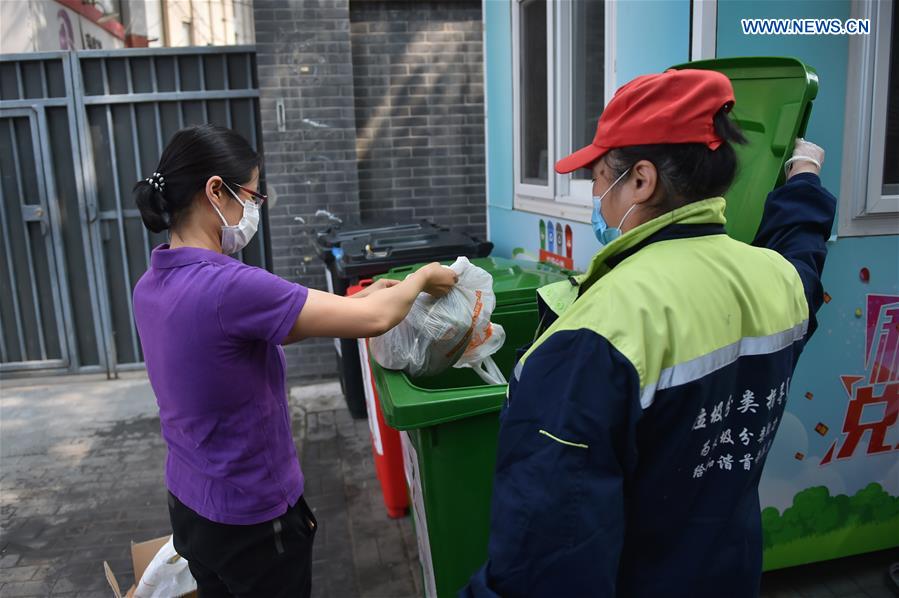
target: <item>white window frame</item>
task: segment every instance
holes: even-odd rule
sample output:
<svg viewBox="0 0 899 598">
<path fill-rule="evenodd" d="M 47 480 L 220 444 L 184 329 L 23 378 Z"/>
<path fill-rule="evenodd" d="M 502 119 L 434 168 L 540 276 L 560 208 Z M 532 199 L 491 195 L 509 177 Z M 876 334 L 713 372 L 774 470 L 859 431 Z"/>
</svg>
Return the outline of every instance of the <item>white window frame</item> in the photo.
<svg viewBox="0 0 899 598">
<path fill-rule="evenodd" d="M 553 121 L 554 105 L 553 82 L 554 68 L 551 50 L 554 44 L 552 9 L 552 0 L 547 0 L 547 129 L 548 174 L 546 186 L 523 183 L 521 176 L 521 92 L 520 88 L 521 56 L 520 13 L 522 4 L 527 0 L 516 0 L 512 2 L 513 53 L 513 75 L 514 165 L 516 198 L 519 194 L 535 199 L 552 200 L 554 196 L 553 151 L 555 143 Z"/>
<path fill-rule="evenodd" d="M 870 19 L 874 25 L 869 35 L 850 36 L 845 117 L 840 209 L 838 235 L 843 236 L 858 236 L 899 234 L 899 195 L 883 195 L 882 188 L 886 134 L 885 130 L 891 37 L 890 28 L 878 26 L 883 23 L 891 24 L 892 10 L 898 10 L 889 2 L 869 2 L 855 0 L 852 5 L 852 17 Z"/>
<path fill-rule="evenodd" d="M 590 223 L 592 208 L 592 185 L 590 181 L 572 179 L 570 175 L 558 175 L 554 170 L 555 161 L 578 149 L 571 146 L 570 92 L 571 88 L 571 45 L 556 44 L 556 40 L 571 40 L 571 0 L 547 0 L 547 100 L 548 178 L 546 186 L 521 183 L 521 144 L 520 33 L 520 13 L 522 0 L 515 0 L 511 3 L 512 17 L 513 71 L 513 112 L 514 206 L 517 210 L 579 222 Z M 615 89 L 616 8 L 614 0 L 604 0 L 604 106 L 611 99 Z"/>
<path fill-rule="evenodd" d="M 717 14 L 718 0 L 706 0 L 692 3 L 691 26 L 691 40 L 690 61 L 710 59 L 715 59 L 717 50 Z"/>
</svg>

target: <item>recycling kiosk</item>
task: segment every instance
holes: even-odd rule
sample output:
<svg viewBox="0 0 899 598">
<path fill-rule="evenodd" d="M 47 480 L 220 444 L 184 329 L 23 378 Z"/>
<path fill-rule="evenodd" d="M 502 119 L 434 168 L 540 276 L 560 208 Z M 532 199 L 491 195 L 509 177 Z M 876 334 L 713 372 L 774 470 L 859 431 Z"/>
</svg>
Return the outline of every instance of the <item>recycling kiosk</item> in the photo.
<svg viewBox="0 0 899 598">
<path fill-rule="evenodd" d="M 469 368 L 451 369 L 437 376 L 410 380 L 405 373 L 382 369 L 372 359 L 371 364 L 384 421 L 389 426 L 401 431 L 406 481 L 411 499 L 427 595 L 452 596 L 485 559 L 495 450 L 498 427 L 497 413 L 506 397 L 506 385 L 487 385 Z M 496 306 L 490 321 L 503 326 L 506 334 L 506 343 L 493 357 L 502 372 L 511 372 L 516 356 L 516 349 L 532 342 L 538 323 L 536 288 L 567 278 L 571 273 L 552 265 L 499 258 L 471 260 L 493 276 Z M 385 277 L 402 279 L 419 266 L 392 269 Z"/>
<path fill-rule="evenodd" d="M 420 262 L 453 259 L 458 256 L 479 257 L 489 255 L 493 245 L 474 237 L 438 226 L 425 220 L 414 222 L 379 221 L 355 226 L 332 225 L 317 232 L 314 239 L 314 246 L 325 265 L 326 280 L 328 291 L 340 295 L 346 295 L 349 288 L 361 279 L 384 273 L 393 267 Z M 340 382 L 348 408 L 354 418 L 366 418 L 365 402 L 358 350 L 355 339 L 334 339 Z"/>
<path fill-rule="evenodd" d="M 452 369 L 436 377 L 413 379 L 400 372 L 389 371 L 372 364 L 386 424 L 404 432 L 401 436 L 427 596 L 454 597 L 486 559 L 490 508 L 498 427 L 498 413 L 505 398 L 507 386 L 487 386 L 471 371 Z M 760 222 L 767 194 L 784 181 L 783 164 L 791 154 L 795 137 L 803 135 L 818 86 L 815 71 L 793 58 L 763 57 L 700 61 L 673 67 L 711 69 L 725 73 L 733 83 L 737 103 L 732 114 L 750 143 L 735 147 L 741 168 L 727 196 L 727 233 L 740 240 L 751 243 Z M 494 273 L 498 304 L 492 320 L 504 326 L 507 336 L 505 345 L 494 357 L 501 370 L 508 376 L 514 365 L 516 349 L 531 342 L 538 327 L 535 288 L 559 279 L 560 273 L 530 269 L 496 258 L 484 265 Z"/>
</svg>

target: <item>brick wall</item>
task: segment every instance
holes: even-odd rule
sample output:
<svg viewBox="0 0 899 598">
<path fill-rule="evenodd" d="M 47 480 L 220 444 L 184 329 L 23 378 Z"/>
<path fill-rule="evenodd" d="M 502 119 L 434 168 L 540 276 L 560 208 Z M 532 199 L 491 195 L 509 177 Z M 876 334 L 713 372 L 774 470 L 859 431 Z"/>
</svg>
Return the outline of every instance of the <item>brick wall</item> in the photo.
<svg viewBox="0 0 899 598">
<path fill-rule="evenodd" d="M 468 0 L 416 2 L 357 0 L 350 3 L 360 210 L 362 217 L 427 218 L 441 224 L 482 235 L 486 234 L 482 28 L 482 2 Z"/>
<path fill-rule="evenodd" d="M 355 144 L 355 128 L 348 0 L 254 0 L 254 8 L 260 105 L 268 193 L 277 200 L 269 215 L 274 272 L 286 279 L 319 289 L 325 289 L 324 270 L 309 244 L 316 210 L 322 207 L 349 219 L 358 218 L 358 191 Z M 331 377 L 335 374 L 334 348 L 330 339 L 310 339 L 285 348 L 289 377 L 310 380 Z M 278 100 L 285 102 L 285 131 L 278 132 L 276 108 Z"/>
<path fill-rule="evenodd" d="M 267 190 L 275 200 L 269 215 L 274 270 L 277 275 L 313 288 L 325 289 L 324 270 L 310 244 L 317 209 L 327 209 L 348 222 L 371 218 L 423 218 L 485 236 L 485 185 L 481 2 L 477 1 L 391 2 L 357 0 L 254 0 L 258 76 Z M 289 377 L 308 381 L 335 376 L 334 348 L 330 340 L 308 340 L 286 348 Z M 284 131 L 278 131 L 277 107 L 280 100 L 285 110 Z"/>
</svg>

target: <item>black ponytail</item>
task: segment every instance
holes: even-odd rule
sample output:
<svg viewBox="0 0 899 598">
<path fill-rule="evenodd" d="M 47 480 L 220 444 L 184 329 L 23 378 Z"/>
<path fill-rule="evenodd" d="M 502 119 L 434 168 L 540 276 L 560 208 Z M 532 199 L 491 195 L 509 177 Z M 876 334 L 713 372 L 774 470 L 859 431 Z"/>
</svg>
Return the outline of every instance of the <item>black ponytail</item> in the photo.
<svg viewBox="0 0 899 598">
<path fill-rule="evenodd" d="M 134 185 L 132 194 L 145 226 L 154 233 L 177 227 L 182 216 L 189 209 L 196 194 L 204 189 L 208 178 L 218 175 L 225 181 L 244 185 L 252 179 L 253 170 L 261 166 L 261 158 L 241 135 L 227 128 L 207 124 L 188 127 L 176 132 L 165 148 L 154 173 L 146 179 L 139 181 Z"/>
<path fill-rule="evenodd" d="M 661 185 L 666 194 L 661 205 L 657 206 L 659 212 L 666 212 L 691 202 L 725 194 L 735 178 L 738 164 L 733 144 L 746 144 L 746 140 L 736 123 L 729 118 L 729 106 L 721 109 L 715 114 L 713 122 L 716 133 L 724 142 L 714 150 L 701 143 L 642 145 L 615 149 L 609 152 L 606 164 L 611 168 L 613 180 L 641 160 L 648 160 L 655 165 Z"/>
<path fill-rule="evenodd" d="M 135 184 L 132 192 L 134 200 L 140 212 L 144 225 L 152 232 L 159 233 L 169 228 L 171 224 L 171 216 L 162 190 L 158 189 L 148 180 L 143 180 Z"/>
</svg>

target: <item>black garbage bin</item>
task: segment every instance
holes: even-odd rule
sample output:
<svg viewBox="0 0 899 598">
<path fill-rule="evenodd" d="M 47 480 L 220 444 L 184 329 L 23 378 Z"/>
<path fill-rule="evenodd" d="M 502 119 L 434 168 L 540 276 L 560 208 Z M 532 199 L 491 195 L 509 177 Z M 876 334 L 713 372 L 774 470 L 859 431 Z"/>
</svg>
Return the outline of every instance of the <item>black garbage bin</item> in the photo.
<svg viewBox="0 0 899 598">
<path fill-rule="evenodd" d="M 348 288 L 363 279 L 384 273 L 395 267 L 429 261 L 452 260 L 459 256 L 474 258 L 489 256 L 493 244 L 468 235 L 437 226 L 427 221 L 402 222 L 376 221 L 358 225 L 332 225 L 318 232 L 315 237 L 316 248 L 325 265 L 329 292 L 345 295 Z M 357 343 L 355 339 L 335 339 L 339 377 L 347 405 L 353 417 L 361 419 L 366 417 L 364 389 Z"/>
<path fill-rule="evenodd" d="M 336 278 L 335 261 L 340 258 L 343 243 L 358 239 L 368 241 L 380 235 L 400 235 L 417 233 L 423 230 L 433 230 L 438 228 L 426 220 L 411 222 L 401 222 L 385 220 L 358 224 L 330 223 L 327 227 L 317 230 L 313 242 L 320 259 L 325 263 L 328 291 L 340 295 L 345 295 L 350 282 Z"/>
</svg>

